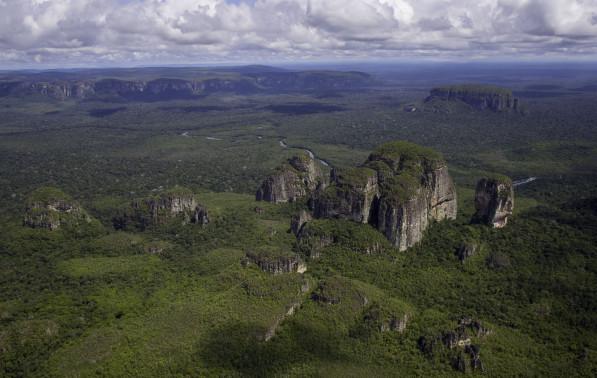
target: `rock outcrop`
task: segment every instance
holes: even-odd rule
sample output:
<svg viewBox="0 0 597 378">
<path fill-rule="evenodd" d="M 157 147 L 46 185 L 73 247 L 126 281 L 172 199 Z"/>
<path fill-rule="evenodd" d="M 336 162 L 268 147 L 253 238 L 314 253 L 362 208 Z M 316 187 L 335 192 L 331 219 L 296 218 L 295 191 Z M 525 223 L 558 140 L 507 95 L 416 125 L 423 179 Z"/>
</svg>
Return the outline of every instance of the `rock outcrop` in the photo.
<svg viewBox="0 0 597 378">
<path fill-rule="evenodd" d="M 304 210 L 300 210 L 298 214 L 294 215 L 291 219 L 291 230 L 294 235 L 297 236 L 299 235 L 304 225 L 308 222 L 312 220 L 312 217 L 310 213 Z"/>
<path fill-rule="evenodd" d="M 304 224 L 297 236 L 297 246 L 300 252 L 312 259 L 316 259 L 321 257 L 322 250 L 333 244 L 337 244 L 355 252 L 369 255 L 381 253 L 391 249 L 391 245 L 385 237 L 370 225 L 361 224 L 347 220 L 331 219 L 315 219 Z"/>
<path fill-rule="evenodd" d="M 179 217 L 183 223 L 193 223 L 203 226 L 209 224 L 209 217 L 207 209 L 202 205 L 198 203 L 196 198 L 192 191 L 188 189 L 180 187 L 175 187 L 171 189 L 148 198 L 133 201 L 123 215 L 115 218 L 114 223 L 115 228 L 120 229 L 125 229 L 131 226 L 140 229 L 144 229 L 150 226 L 154 226 L 164 224 Z"/>
<path fill-rule="evenodd" d="M 56 230 L 65 225 L 75 226 L 84 223 L 89 223 L 91 218 L 73 199 L 58 188 L 48 187 L 42 187 L 31 193 L 27 199 L 24 219 L 23 221 L 24 225 L 34 228 L 39 228 L 51 230 Z"/>
<path fill-rule="evenodd" d="M 480 345 L 475 343 L 483 340 L 487 335 L 491 334 L 491 330 L 484 327 L 479 321 L 469 317 L 462 317 L 459 321 L 457 327 L 453 330 L 445 331 L 438 335 L 420 337 L 418 343 L 419 348 L 424 355 L 430 359 L 439 358 L 447 360 L 455 370 L 465 373 L 478 371 L 483 373 L 484 367 L 480 357 Z"/>
<path fill-rule="evenodd" d="M 363 322 L 372 328 L 380 332 L 395 332 L 402 333 L 405 331 L 410 318 L 410 314 L 402 310 L 397 310 L 386 305 L 382 305 L 378 303 L 374 303 L 368 307 L 364 313 L 363 318 Z"/>
<path fill-rule="evenodd" d="M 274 274 L 291 273 L 303 273 L 307 270 L 307 266 L 299 257 L 299 256 L 290 252 L 272 248 L 260 248 L 262 249 L 247 251 L 246 254 L 246 258 L 244 261 L 244 265 L 248 265 L 252 263 L 256 265 L 265 272 Z"/>
<path fill-rule="evenodd" d="M 432 220 L 456 219 L 457 210 L 456 191 L 445 162 L 438 152 L 406 142 L 392 142 L 383 145 L 373 152 L 362 166 L 342 172 L 333 172 L 331 179 L 332 183 L 327 188 L 317 190 L 311 200 L 314 216 L 318 218 L 335 218 L 346 219 L 361 223 L 368 223 L 380 230 L 399 250 L 405 250 L 421 240 L 423 233 Z"/>
<path fill-rule="evenodd" d="M 475 201 L 476 212 L 473 217 L 472 222 L 489 225 L 495 228 L 502 228 L 507 225 L 508 217 L 512 215 L 514 204 L 514 194 L 512 182 L 508 177 L 502 176 L 497 176 L 490 178 L 484 178 L 479 181 L 476 188 Z"/>
<path fill-rule="evenodd" d="M 454 101 L 460 101 L 465 103 L 478 110 L 490 110 L 495 112 L 512 111 L 519 111 L 519 100 L 514 98 L 511 90 L 493 86 L 481 85 L 455 85 L 445 87 L 435 88 L 431 90 L 430 95 L 424 102 L 430 102 L 435 100 Z"/>
<path fill-rule="evenodd" d="M 256 200 L 277 203 L 294 202 L 302 198 L 306 198 L 309 194 L 319 188 L 325 187 L 326 183 L 326 177 L 316 161 L 309 154 L 305 153 L 292 158 L 277 168 L 269 177 L 265 179 L 256 193 Z"/>
<path fill-rule="evenodd" d="M 460 262 L 464 262 L 469 258 L 473 256 L 478 252 L 479 248 L 479 247 L 478 243 L 474 242 L 465 242 L 459 247 L 456 254 Z"/>
</svg>

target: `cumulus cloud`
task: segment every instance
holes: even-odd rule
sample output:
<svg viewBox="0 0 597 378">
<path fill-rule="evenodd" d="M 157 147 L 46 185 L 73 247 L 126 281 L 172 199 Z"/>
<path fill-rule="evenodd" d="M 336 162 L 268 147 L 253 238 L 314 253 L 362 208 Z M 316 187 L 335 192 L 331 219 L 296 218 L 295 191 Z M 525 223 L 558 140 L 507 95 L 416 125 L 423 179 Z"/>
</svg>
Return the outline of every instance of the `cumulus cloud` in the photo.
<svg viewBox="0 0 597 378">
<path fill-rule="evenodd" d="M 0 66 L 37 65 L 77 65 L 199 63 L 230 61 L 274 61 L 303 59 L 431 57 L 448 58 L 506 56 L 597 56 L 597 0 L 0 0 Z"/>
</svg>

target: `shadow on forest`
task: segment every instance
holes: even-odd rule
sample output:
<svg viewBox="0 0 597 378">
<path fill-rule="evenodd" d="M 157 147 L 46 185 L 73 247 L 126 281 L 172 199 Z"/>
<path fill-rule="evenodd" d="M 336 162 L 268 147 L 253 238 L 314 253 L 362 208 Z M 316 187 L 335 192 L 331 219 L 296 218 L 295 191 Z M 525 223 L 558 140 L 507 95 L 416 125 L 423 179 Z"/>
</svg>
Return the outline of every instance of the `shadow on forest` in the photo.
<svg viewBox="0 0 597 378">
<path fill-rule="evenodd" d="M 275 337 L 269 341 L 262 341 L 265 330 L 262 326 L 249 323 L 238 323 L 214 329 L 200 345 L 199 352 L 202 360 L 211 368 L 232 369 L 244 376 L 257 376 L 261 377 L 279 375 L 296 363 L 305 363 L 314 359 L 322 359 L 334 361 L 348 360 L 336 347 L 341 344 L 337 334 L 333 334 L 326 326 L 307 326 L 293 321 L 292 327 L 286 329 L 282 335 Z"/>
</svg>

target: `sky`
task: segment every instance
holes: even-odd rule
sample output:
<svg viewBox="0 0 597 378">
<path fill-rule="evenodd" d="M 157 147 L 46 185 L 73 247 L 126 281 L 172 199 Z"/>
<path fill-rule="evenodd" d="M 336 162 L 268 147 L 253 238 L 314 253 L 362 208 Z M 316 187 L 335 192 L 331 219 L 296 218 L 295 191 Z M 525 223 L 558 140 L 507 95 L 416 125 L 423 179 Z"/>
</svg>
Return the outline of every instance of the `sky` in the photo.
<svg viewBox="0 0 597 378">
<path fill-rule="evenodd" d="M 421 60 L 475 61 L 508 59 L 519 60 L 597 60 L 597 0 L 0 0 L 0 68 L 136 66 L 151 65 L 184 65 L 226 63 L 260 63 L 336 61 Z"/>
</svg>

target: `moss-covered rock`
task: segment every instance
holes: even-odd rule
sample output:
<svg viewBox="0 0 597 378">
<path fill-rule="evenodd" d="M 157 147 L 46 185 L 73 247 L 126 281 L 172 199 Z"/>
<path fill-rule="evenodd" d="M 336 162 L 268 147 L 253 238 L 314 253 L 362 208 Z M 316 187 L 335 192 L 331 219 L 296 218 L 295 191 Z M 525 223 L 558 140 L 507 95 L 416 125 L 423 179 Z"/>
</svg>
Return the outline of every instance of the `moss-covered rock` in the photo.
<svg viewBox="0 0 597 378">
<path fill-rule="evenodd" d="M 263 247 L 253 250 L 246 251 L 246 258 L 243 264 L 248 265 L 252 263 L 256 265 L 263 271 L 274 274 L 289 273 L 304 273 L 307 269 L 306 264 L 302 261 L 298 255 L 290 251 L 274 247 Z"/>
<path fill-rule="evenodd" d="M 327 174 L 311 156 L 305 153 L 293 157 L 283 164 L 276 168 L 272 174 L 266 178 L 256 192 L 256 200 L 278 203 L 293 202 L 306 197 L 318 188 L 324 188 L 328 181 Z"/>
<path fill-rule="evenodd" d="M 457 211 L 456 191 L 443 156 L 434 150 L 403 141 L 395 141 L 379 146 L 362 166 L 337 172 L 333 171 L 331 179 L 332 184 L 324 190 L 317 191 L 312 197 L 311 202 L 315 218 L 340 218 L 362 223 L 369 223 L 378 229 L 399 249 L 404 250 L 421 240 L 424 231 L 432 220 L 455 219 Z"/>
<path fill-rule="evenodd" d="M 56 230 L 66 225 L 75 226 L 85 223 L 90 223 L 92 219 L 71 197 L 58 188 L 52 187 L 42 187 L 32 192 L 27 199 L 24 220 L 24 225 L 34 228 L 39 228 L 51 230 Z"/>
<path fill-rule="evenodd" d="M 182 223 L 192 223 L 204 226 L 209 223 L 209 219 L 208 210 L 202 205 L 198 203 L 195 195 L 190 189 L 178 186 L 172 188 L 146 198 L 134 200 L 123 213 L 123 214 L 114 218 L 114 224 L 115 228 L 120 229 L 134 228 L 142 230 L 150 226 L 154 226 L 164 224 L 179 218 Z"/>
</svg>

